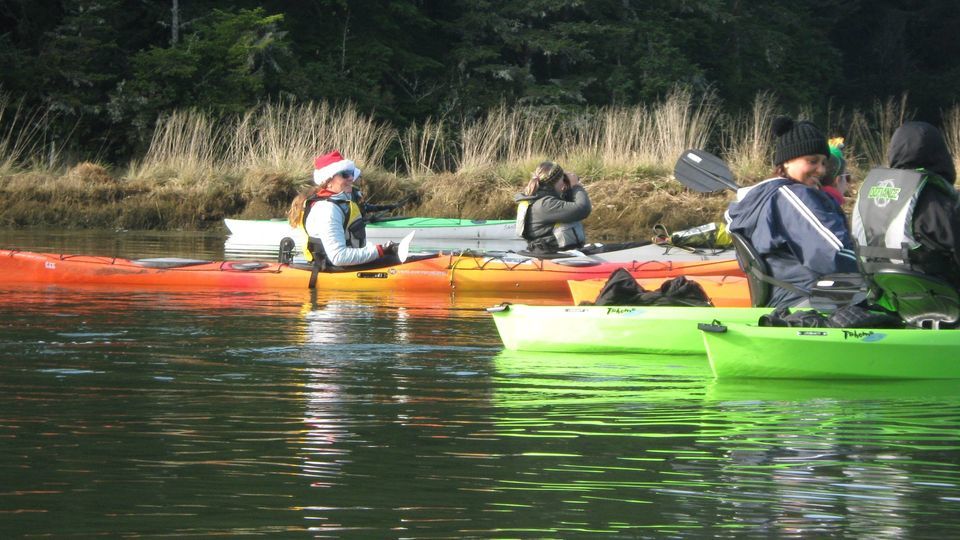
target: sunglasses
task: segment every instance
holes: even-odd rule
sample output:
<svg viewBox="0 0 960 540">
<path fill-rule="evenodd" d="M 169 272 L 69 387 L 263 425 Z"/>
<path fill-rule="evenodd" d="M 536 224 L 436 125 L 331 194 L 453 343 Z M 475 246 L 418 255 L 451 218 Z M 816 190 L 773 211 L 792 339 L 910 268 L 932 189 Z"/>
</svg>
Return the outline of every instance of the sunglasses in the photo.
<svg viewBox="0 0 960 540">
<path fill-rule="evenodd" d="M 345 178 L 353 178 L 354 176 L 354 171 L 352 170 L 345 170 L 337 173 L 336 175 L 338 175 Z"/>
<path fill-rule="evenodd" d="M 851 177 L 850 173 L 843 173 L 839 175 L 838 174 L 837 179 L 849 183 Z"/>
</svg>

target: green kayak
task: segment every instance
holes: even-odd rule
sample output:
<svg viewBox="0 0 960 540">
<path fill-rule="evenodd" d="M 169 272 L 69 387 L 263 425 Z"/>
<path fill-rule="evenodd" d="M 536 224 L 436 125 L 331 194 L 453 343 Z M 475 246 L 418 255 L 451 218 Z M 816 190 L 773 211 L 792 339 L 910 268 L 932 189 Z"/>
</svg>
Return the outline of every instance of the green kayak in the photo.
<svg viewBox="0 0 960 540">
<path fill-rule="evenodd" d="M 960 330 L 900 329 L 849 329 L 781 327 L 761 327 L 728 318 L 714 317 L 724 322 L 699 325 L 712 371 L 717 379 L 742 378 L 859 379 L 945 379 L 960 378 L 960 362 L 956 359 L 960 350 Z"/>
<path fill-rule="evenodd" d="M 705 353 L 697 328 L 697 322 L 719 318 L 732 321 L 756 322 L 760 316 L 770 312 L 769 308 L 669 307 L 663 306 L 533 306 L 518 304 L 506 304 L 489 308 L 505 348 L 512 350 L 548 352 L 589 353 L 644 353 L 685 355 Z"/>
</svg>

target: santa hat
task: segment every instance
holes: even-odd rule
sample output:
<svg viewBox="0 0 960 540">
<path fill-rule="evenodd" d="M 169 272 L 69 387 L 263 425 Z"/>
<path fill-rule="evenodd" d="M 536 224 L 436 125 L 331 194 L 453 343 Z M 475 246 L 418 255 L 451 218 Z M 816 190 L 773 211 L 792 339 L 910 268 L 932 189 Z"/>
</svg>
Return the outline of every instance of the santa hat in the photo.
<svg viewBox="0 0 960 540">
<path fill-rule="evenodd" d="M 315 169 L 313 173 L 314 182 L 318 185 L 322 184 L 327 180 L 342 171 L 349 170 L 356 171 L 355 163 L 342 157 L 339 151 L 335 150 L 327 154 L 320 156 L 315 159 Z"/>
</svg>

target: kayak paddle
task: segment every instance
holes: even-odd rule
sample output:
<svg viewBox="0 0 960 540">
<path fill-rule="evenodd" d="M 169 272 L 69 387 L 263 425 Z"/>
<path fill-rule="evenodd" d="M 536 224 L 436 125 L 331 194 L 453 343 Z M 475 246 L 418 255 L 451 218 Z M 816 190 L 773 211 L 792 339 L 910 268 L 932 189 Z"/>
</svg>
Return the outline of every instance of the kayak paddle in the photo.
<svg viewBox="0 0 960 540">
<path fill-rule="evenodd" d="M 399 243 L 397 254 L 399 259 L 401 263 L 405 262 L 409 255 L 410 247 L 411 244 L 416 232 L 416 230 L 409 232 Z"/>
<path fill-rule="evenodd" d="M 675 165 L 674 174 L 675 178 L 688 188 L 704 193 L 711 193 L 727 189 L 735 191 L 740 188 L 733 179 L 733 174 L 723 160 L 705 151 L 696 149 L 691 149 L 683 152 Z"/>
</svg>

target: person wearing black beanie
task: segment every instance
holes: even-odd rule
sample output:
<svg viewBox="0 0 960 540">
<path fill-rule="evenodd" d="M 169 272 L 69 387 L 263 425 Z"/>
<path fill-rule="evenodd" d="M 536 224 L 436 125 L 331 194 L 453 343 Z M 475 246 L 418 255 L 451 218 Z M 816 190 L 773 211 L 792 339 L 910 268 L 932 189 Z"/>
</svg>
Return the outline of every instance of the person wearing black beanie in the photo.
<svg viewBox="0 0 960 540">
<path fill-rule="evenodd" d="M 738 191 L 737 200 L 731 203 L 725 215 L 729 230 L 748 240 L 766 263 L 773 278 L 807 291 L 824 275 L 841 272 L 856 272 L 857 268 L 852 241 L 844 216 L 836 211 L 835 204 L 819 188 L 824 175 L 830 150 L 826 138 L 815 124 L 807 121 L 796 121 L 788 117 L 776 117 L 772 125 L 772 132 L 776 140 L 773 161 L 776 176 Z M 775 286 L 766 305 L 773 307 L 793 307 L 807 299 L 801 292 Z"/>
<path fill-rule="evenodd" d="M 892 248 L 897 255 L 889 258 L 907 267 L 945 280 L 960 290 L 960 197 L 954 187 L 956 176 L 954 162 L 942 133 L 930 123 L 919 121 L 905 122 L 893 133 L 888 150 L 890 168 L 874 168 L 861 185 L 853 216 L 853 231 L 858 243 L 865 246 Z M 909 249 L 906 262 L 902 257 L 904 245 Z M 872 270 L 869 262 L 864 265 L 867 272 Z"/>
</svg>

